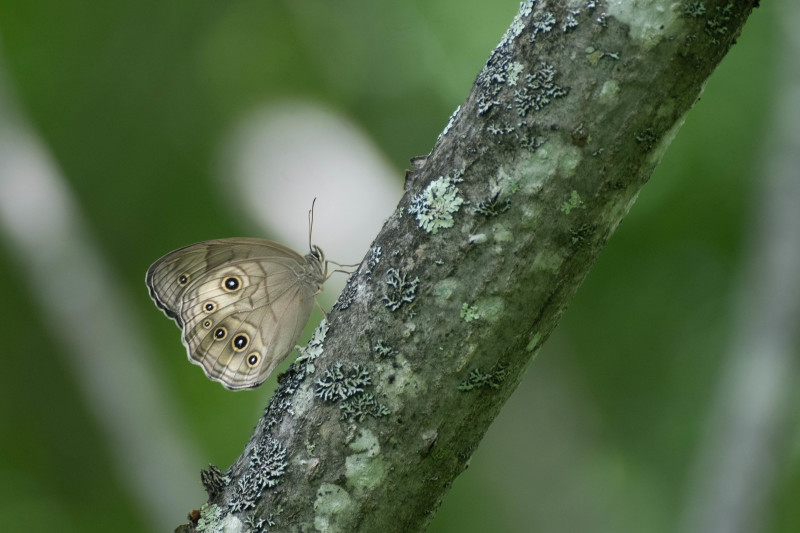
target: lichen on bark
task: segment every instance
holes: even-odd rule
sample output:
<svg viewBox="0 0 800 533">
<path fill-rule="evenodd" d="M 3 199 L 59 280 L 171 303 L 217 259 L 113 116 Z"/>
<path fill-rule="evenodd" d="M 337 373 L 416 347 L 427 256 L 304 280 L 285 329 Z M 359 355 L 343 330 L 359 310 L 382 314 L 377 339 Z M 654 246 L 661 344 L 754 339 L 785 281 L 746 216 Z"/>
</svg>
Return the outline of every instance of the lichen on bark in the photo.
<svg viewBox="0 0 800 533">
<path fill-rule="evenodd" d="M 428 156 L 416 159 L 407 177 L 405 194 L 348 283 L 346 299 L 327 316 L 327 331 L 316 336 L 312 360 L 305 356 L 280 378 L 277 390 L 240 458 L 223 475 L 211 476 L 209 503 L 217 507 L 205 516 L 242 524 L 241 531 L 424 531 L 456 476 L 465 468 L 480 439 L 555 326 L 601 249 L 631 206 L 711 72 L 731 46 L 756 1 L 685 3 L 526 0 Z"/>
</svg>

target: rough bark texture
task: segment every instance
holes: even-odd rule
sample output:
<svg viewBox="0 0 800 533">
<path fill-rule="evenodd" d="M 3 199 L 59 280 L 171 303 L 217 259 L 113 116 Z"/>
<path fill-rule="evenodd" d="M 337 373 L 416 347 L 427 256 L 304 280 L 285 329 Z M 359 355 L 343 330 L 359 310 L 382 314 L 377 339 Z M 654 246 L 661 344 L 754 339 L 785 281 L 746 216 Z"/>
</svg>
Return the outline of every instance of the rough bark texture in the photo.
<svg viewBox="0 0 800 533">
<path fill-rule="evenodd" d="M 465 469 L 474 449 L 554 327 L 603 246 L 627 212 L 707 79 L 734 41 L 756 1 L 579 1 L 526 1 L 428 157 L 414 159 L 415 170 L 407 176 L 406 193 L 332 311 L 300 358 L 285 375 L 240 458 L 223 474 L 212 468 L 202 474 L 211 498 L 195 523 L 178 529 L 191 531 L 274 531 L 410 532 L 424 531 L 456 476 Z"/>
</svg>

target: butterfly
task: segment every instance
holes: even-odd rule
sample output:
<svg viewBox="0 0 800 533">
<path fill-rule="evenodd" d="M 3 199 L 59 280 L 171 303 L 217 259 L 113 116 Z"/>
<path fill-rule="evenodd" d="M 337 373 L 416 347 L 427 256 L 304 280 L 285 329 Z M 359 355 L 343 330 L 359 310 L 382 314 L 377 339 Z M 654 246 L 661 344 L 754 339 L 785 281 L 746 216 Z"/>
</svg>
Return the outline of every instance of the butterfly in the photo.
<svg viewBox="0 0 800 533">
<path fill-rule="evenodd" d="M 321 249 L 312 244 L 309 231 L 309 253 L 304 256 L 279 243 L 258 238 L 230 238 L 206 241 L 184 247 L 167 254 L 155 262 L 147 271 L 146 282 L 152 299 L 167 316 L 175 320 L 182 331 L 182 341 L 187 350 L 190 361 L 201 366 L 208 378 L 217 381 L 230 390 L 253 388 L 263 383 L 293 349 L 309 318 L 318 293 L 329 276 L 328 263 L 344 266 L 326 259 Z"/>
</svg>

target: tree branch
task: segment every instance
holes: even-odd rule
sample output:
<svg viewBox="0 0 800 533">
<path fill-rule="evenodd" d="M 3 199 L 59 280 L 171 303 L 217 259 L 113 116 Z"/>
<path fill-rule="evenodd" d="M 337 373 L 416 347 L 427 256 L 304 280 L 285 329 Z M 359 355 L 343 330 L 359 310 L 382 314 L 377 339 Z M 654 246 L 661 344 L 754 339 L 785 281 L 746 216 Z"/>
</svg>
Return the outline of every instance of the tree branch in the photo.
<svg viewBox="0 0 800 533">
<path fill-rule="evenodd" d="M 455 477 L 466 468 L 472 452 L 554 327 L 604 245 L 630 207 L 710 75 L 734 41 L 756 1 L 653 1 L 644 6 L 632 2 L 528 1 L 521 3 L 520 11 L 478 77 L 466 101 L 456 111 L 428 157 L 415 159 L 415 169 L 407 175 L 405 194 L 331 312 L 295 364 L 279 380 L 279 386 L 243 453 L 224 475 L 213 467 L 202 474 L 211 497 L 198 522 L 178 530 L 219 531 L 424 531 Z"/>
</svg>

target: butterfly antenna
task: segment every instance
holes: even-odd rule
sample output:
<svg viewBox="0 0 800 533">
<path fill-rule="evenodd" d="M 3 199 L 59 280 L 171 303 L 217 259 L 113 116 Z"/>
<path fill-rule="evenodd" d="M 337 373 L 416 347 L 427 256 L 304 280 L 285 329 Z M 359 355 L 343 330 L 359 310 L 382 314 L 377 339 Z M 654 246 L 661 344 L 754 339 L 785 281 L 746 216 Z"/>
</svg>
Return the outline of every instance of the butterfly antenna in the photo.
<svg viewBox="0 0 800 533">
<path fill-rule="evenodd" d="M 314 205 L 316 200 L 316 196 L 312 201 L 312 206 L 310 210 L 308 215 L 309 221 L 309 251 L 311 248 L 311 239 L 313 227 L 313 215 Z"/>
</svg>

